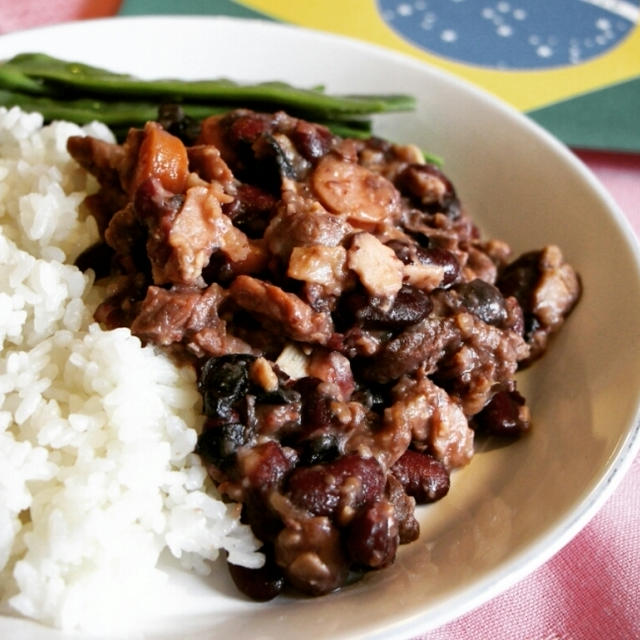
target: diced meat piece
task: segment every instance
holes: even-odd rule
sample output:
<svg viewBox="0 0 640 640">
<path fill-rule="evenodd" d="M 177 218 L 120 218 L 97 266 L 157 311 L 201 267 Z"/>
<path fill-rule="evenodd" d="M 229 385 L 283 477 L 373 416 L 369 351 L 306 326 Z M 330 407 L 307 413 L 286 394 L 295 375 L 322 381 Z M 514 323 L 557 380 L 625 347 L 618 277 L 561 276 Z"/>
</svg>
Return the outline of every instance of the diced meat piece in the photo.
<svg viewBox="0 0 640 640">
<path fill-rule="evenodd" d="M 69 153 L 83 168 L 96 177 L 100 185 L 120 186 L 118 169 L 122 162 L 126 152 L 123 146 L 89 136 L 70 136 L 67 141 L 67 149 Z"/>
<path fill-rule="evenodd" d="M 134 273 L 145 270 L 143 266 L 147 260 L 144 254 L 144 248 L 147 237 L 147 232 L 132 203 L 128 204 L 113 215 L 104 233 L 105 242 L 114 250 L 119 266 L 127 273 Z"/>
<path fill-rule="evenodd" d="M 340 246 L 332 247 L 320 245 L 306 247 L 294 247 L 290 256 L 287 275 L 292 278 L 305 281 L 309 283 L 322 285 L 323 290 L 326 295 L 340 295 L 348 276 L 346 268 L 347 253 L 344 247 Z"/>
<path fill-rule="evenodd" d="M 175 196 L 161 186 L 158 180 L 152 179 L 141 185 L 136 198 L 136 208 L 149 228 L 148 254 L 151 261 L 153 278 L 156 284 L 173 283 L 192 285 L 198 281 L 214 250 L 221 250 L 232 262 L 242 262 L 248 259 L 252 252 L 248 239 L 241 231 L 234 227 L 230 219 L 222 213 L 220 202 L 228 198 L 214 186 L 194 186 L 187 189 L 185 196 Z"/>
<path fill-rule="evenodd" d="M 343 355 L 336 351 L 329 351 L 322 349 L 315 349 L 308 363 L 307 370 L 307 375 L 320 379 L 320 380 L 334 384 L 339 388 L 342 395 L 341 399 L 345 401 L 349 399 L 355 387 L 355 384 L 351 368 L 350 361 Z"/>
<path fill-rule="evenodd" d="M 302 342 L 326 344 L 333 334 L 333 324 L 329 314 L 315 311 L 294 294 L 286 292 L 276 286 L 246 275 L 239 275 L 229 287 L 229 293 L 232 298 L 241 308 L 274 321 L 284 332 L 289 337 Z"/>
<path fill-rule="evenodd" d="M 396 256 L 393 250 L 384 244 L 375 236 L 364 231 L 354 236 L 351 246 L 348 251 L 347 264 L 358 276 L 363 285 L 372 296 L 393 299 L 402 286 L 404 265 Z"/>
<path fill-rule="evenodd" d="M 316 201 L 299 195 L 290 189 L 284 189 L 281 206 L 266 230 L 264 235 L 267 246 L 272 253 L 279 257 L 286 263 L 294 247 L 322 246 L 333 247 L 339 246 L 347 234 L 351 231 L 351 227 L 342 219 L 328 212 Z"/>
<path fill-rule="evenodd" d="M 401 483 L 391 472 L 387 476 L 387 481 L 385 491 L 385 495 L 389 502 L 393 505 L 396 519 L 399 529 L 399 544 L 406 544 L 415 540 L 419 537 L 420 527 L 414 515 L 416 502 L 414 498 L 410 496 L 405 492 Z"/>
<path fill-rule="evenodd" d="M 545 326 L 555 330 L 563 321 L 575 304 L 580 294 L 580 282 L 573 268 L 565 261 L 561 252 L 557 246 L 551 245 L 542 250 L 539 261 L 540 279 L 533 294 L 533 300 L 532 311 Z"/>
<path fill-rule="evenodd" d="M 410 327 L 397 336 L 382 345 L 373 358 L 368 362 L 363 374 L 367 379 L 381 383 L 385 383 L 395 380 L 422 367 L 428 372 L 434 371 L 437 365 L 444 356 L 446 347 L 454 340 L 458 339 L 458 331 L 450 318 L 429 317 Z"/>
<path fill-rule="evenodd" d="M 128 189 L 129 193 L 133 195 L 138 187 L 149 178 L 154 178 L 160 181 L 163 188 L 173 193 L 182 193 L 186 186 L 188 175 L 188 158 L 186 149 L 181 140 L 165 131 L 158 123 L 148 122 L 144 128 L 144 136 L 140 145 L 134 171 Z"/>
<path fill-rule="evenodd" d="M 290 520 L 275 540 L 275 550 L 276 562 L 283 570 L 290 583 L 303 592 L 313 595 L 328 593 L 342 586 L 348 575 L 348 563 L 343 552 L 341 537 L 337 528 L 333 526 L 327 517 L 320 516 L 307 519 Z"/>
<path fill-rule="evenodd" d="M 455 191 L 450 181 L 436 166 L 422 162 L 415 164 L 410 164 L 397 176 L 396 183 L 403 192 L 417 199 L 423 205 L 430 205 L 435 204 L 446 207 L 455 197 Z"/>
<path fill-rule="evenodd" d="M 218 315 L 218 308 L 225 297 L 224 291 L 215 283 L 204 290 L 189 288 L 167 290 L 159 287 L 150 287 L 137 315 L 131 325 L 132 332 L 144 341 L 165 346 L 182 342 L 195 354 L 201 356 L 205 354 L 216 356 L 225 355 L 229 353 L 247 353 L 252 350 L 246 343 L 227 333 L 226 324 Z"/>
<path fill-rule="evenodd" d="M 157 287 L 149 287 L 140 312 L 133 322 L 131 328 L 133 334 L 138 336 L 145 342 L 150 342 L 164 346 L 181 341 L 184 337 L 189 320 L 201 296 L 200 291 L 191 289 L 172 291 Z"/>
<path fill-rule="evenodd" d="M 493 284 L 496 280 L 497 276 L 497 266 L 488 254 L 475 247 L 470 247 L 468 251 L 468 257 L 464 269 L 464 275 L 467 280 L 479 279 L 485 282 Z"/>
<path fill-rule="evenodd" d="M 581 294 L 581 285 L 579 277 L 571 266 L 565 261 L 558 246 L 551 245 L 539 251 L 528 252 L 509 264 L 500 274 L 497 285 L 505 296 L 513 296 L 518 300 L 524 315 L 524 330 L 525 338 L 532 349 L 530 355 L 521 366 L 526 366 L 542 355 L 546 349 L 550 335 L 558 330 L 577 302 Z"/>
<path fill-rule="evenodd" d="M 400 215 L 400 195 L 392 183 L 382 176 L 355 163 L 346 161 L 334 154 L 328 154 L 320 160 L 311 177 L 312 188 L 324 206 L 332 212 L 343 215 L 354 226 L 368 230 L 374 230 L 385 221 L 396 221 Z"/>
<path fill-rule="evenodd" d="M 268 360 L 263 357 L 259 357 L 249 366 L 249 375 L 251 380 L 265 391 L 270 392 L 276 391 L 278 387 L 278 378 L 271 365 Z"/>
<path fill-rule="evenodd" d="M 422 375 L 416 380 L 405 376 L 394 388 L 393 393 L 396 400 L 385 412 L 385 421 L 398 425 L 398 429 L 405 429 L 410 431 L 414 445 L 419 449 L 427 449 L 449 469 L 466 465 L 472 457 L 474 435 L 460 406 L 453 401 L 444 390 L 433 383 L 428 377 Z"/>
<path fill-rule="evenodd" d="M 235 180 L 231 171 L 227 165 L 221 157 L 220 151 L 214 145 L 197 145 L 187 148 L 189 170 L 197 173 L 201 178 L 207 182 L 217 182 L 221 184 L 225 190 L 233 188 Z"/>
<path fill-rule="evenodd" d="M 529 349 L 523 338 L 512 330 L 495 327 L 481 320 L 473 314 L 462 312 L 454 316 L 455 326 L 458 332 L 458 339 L 451 342 L 446 356 L 440 362 L 435 378 L 439 385 L 443 386 L 457 401 L 466 415 L 471 416 L 479 412 L 490 399 L 496 387 L 511 378 L 516 372 L 519 362 L 528 357 Z"/>
</svg>

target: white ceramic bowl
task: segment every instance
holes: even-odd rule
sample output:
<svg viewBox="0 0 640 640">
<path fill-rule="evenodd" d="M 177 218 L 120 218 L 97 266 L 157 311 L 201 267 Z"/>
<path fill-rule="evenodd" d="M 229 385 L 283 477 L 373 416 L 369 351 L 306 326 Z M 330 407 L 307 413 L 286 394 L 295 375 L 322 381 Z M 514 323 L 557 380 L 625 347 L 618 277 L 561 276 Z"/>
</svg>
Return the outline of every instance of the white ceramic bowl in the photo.
<svg viewBox="0 0 640 640">
<path fill-rule="evenodd" d="M 520 383 L 533 411 L 533 434 L 509 447 L 484 447 L 466 469 L 455 473 L 451 492 L 443 501 L 420 510 L 422 538 L 402 549 L 397 563 L 388 570 L 370 574 L 359 583 L 320 599 L 278 600 L 268 604 L 250 604 L 237 596 L 224 571 L 207 581 L 177 573 L 171 577 L 184 588 L 184 597 L 147 626 L 152 638 L 186 638 L 232 637 L 237 638 L 407 638 L 445 622 L 491 598 L 545 561 L 581 529 L 611 491 L 639 447 L 638 424 L 640 393 L 640 267 L 633 232 L 604 190 L 568 150 L 520 114 L 464 82 L 403 56 L 342 38 L 269 23 L 225 19 L 160 17 L 120 19 L 71 24 L 0 37 L 0 59 L 24 51 L 41 51 L 146 76 L 229 77 L 240 80 L 282 79 L 301 85 L 325 84 L 333 92 L 409 92 L 419 99 L 415 113 L 378 118 L 376 132 L 402 142 L 412 142 L 441 156 L 464 202 L 487 235 L 507 239 L 517 252 L 557 243 L 582 275 L 585 296 L 544 359 L 523 376 Z M 41 639 L 61 636 L 36 625 L 6 617 L 0 619 L 0 637 Z"/>
</svg>

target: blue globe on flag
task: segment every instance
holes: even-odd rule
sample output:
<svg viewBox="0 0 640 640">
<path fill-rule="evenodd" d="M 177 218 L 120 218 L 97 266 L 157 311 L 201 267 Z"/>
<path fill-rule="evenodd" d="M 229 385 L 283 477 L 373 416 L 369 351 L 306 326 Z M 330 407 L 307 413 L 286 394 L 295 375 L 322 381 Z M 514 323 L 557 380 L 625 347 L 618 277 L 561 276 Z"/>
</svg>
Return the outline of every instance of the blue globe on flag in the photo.
<svg viewBox="0 0 640 640">
<path fill-rule="evenodd" d="M 377 0 L 377 9 L 385 23 L 399 35 L 419 48 L 443 57 L 473 65 L 502 69 L 540 69 L 579 64 L 604 53 L 619 44 L 637 25 L 640 15 L 640 0 Z"/>
</svg>

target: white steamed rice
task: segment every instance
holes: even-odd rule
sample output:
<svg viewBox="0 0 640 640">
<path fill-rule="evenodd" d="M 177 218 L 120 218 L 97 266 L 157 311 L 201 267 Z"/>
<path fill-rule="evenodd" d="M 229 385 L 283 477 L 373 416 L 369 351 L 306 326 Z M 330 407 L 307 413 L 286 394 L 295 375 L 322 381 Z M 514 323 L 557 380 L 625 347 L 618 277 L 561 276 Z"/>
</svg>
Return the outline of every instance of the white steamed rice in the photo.
<svg viewBox="0 0 640 640">
<path fill-rule="evenodd" d="M 96 123 L 83 128 L 60 122 L 43 127 L 40 115 L 0 108 L 0 604 L 12 612 L 66 629 L 104 632 L 144 613 L 145 606 L 166 588 L 166 576 L 157 566 L 160 554 L 167 549 L 188 569 L 204 573 L 223 548 L 234 562 L 255 567 L 263 563 L 250 529 L 239 523 L 237 507 L 224 504 L 215 492 L 198 457 L 192 453 L 201 423 L 200 401 L 191 367 L 179 368 L 160 352 L 142 345 L 127 329 L 104 331 L 91 319 L 100 294 L 89 276 L 72 265 L 76 256 L 98 238 L 95 222 L 80 207 L 86 194 L 96 190 L 95 180 L 77 167 L 65 150 L 69 135 L 87 134 L 111 140 L 109 129 Z"/>
</svg>

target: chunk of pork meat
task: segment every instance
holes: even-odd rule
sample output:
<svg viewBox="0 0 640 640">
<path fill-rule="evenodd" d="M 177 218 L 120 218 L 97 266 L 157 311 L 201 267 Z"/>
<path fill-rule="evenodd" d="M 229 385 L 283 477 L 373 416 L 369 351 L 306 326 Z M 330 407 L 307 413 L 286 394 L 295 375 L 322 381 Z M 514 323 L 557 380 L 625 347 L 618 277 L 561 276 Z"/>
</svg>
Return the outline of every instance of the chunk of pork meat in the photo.
<svg viewBox="0 0 640 640">
<path fill-rule="evenodd" d="M 137 315 L 131 325 L 131 331 L 145 342 L 166 346 L 182 342 L 193 352 L 200 356 L 206 354 L 216 356 L 232 353 L 248 353 L 251 349 L 246 343 L 227 333 L 226 324 L 218 315 L 218 308 L 227 295 L 218 284 L 213 284 L 204 290 L 193 288 L 175 288 L 168 290 L 154 286 L 150 287 Z"/>
<path fill-rule="evenodd" d="M 162 187 L 158 180 L 151 179 L 141 185 L 136 195 L 135 206 L 141 218 L 146 224 L 149 230 L 147 250 L 151 262 L 154 284 L 171 283 L 189 285 L 199 283 L 203 268 L 207 265 L 213 252 L 220 249 L 232 262 L 243 263 L 252 253 L 252 248 L 248 239 L 221 210 L 221 203 L 228 202 L 233 198 L 223 193 L 215 184 L 207 186 L 199 185 L 189 187 L 184 195 L 176 196 Z"/>
<path fill-rule="evenodd" d="M 240 275 L 234 280 L 229 289 L 229 295 L 240 307 L 258 316 L 270 320 L 290 338 L 307 343 L 327 344 L 333 334 L 333 325 L 330 314 L 323 312 L 316 312 L 293 293 L 289 293 L 274 285 L 246 275 Z"/>
<path fill-rule="evenodd" d="M 566 262 L 560 249 L 553 244 L 540 250 L 526 253 L 505 267 L 498 277 L 497 286 L 505 296 L 512 296 L 517 299 L 524 313 L 525 337 L 531 349 L 530 355 L 523 365 L 528 365 L 542 355 L 546 349 L 550 335 L 558 331 L 576 304 L 581 294 L 581 285 L 580 280 L 573 267 Z"/>
<path fill-rule="evenodd" d="M 387 299 L 392 303 L 395 296 L 402 287 L 404 265 L 397 257 L 392 249 L 381 243 L 374 235 L 364 232 L 354 236 L 348 252 L 347 264 L 358 276 L 363 285 L 371 295 Z"/>
<path fill-rule="evenodd" d="M 346 268 L 347 258 L 347 250 L 341 246 L 332 247 L 320 245 L 315 245 L 308 247 L 294 247 L 291 253 L 287 271 L 287 275 L 291 278 L 304 281 L 311 284 L 321 285 L 323 296 L 340 296 L 348 280 L 348 272 Z"/>
<path fill-rule="evenodd" d="M 311 198 L 298 194 L 293 187 L 287 188 L 286 183 L 282 195 L 282 200 L 276 215 L 272 220 L 266 230 L 264 236 L 269 251 L 280 258 L 286 264 L 294 248 L 315 246 L 338 247 L 351 229 L 350 225 L 337 216 L 326 211 L 319 202 Z"/>
<path fill-rule="evenodd" d="M 394 425 L 400 431 L 410 431 L 412 444 L 419 450 L 428 451 L 444 464 L 447 469 L 464 466 L 471 460 L 474 450 L 474 433 L 469 427 L 467 419 L 459 405 L 441 388 L 436 385 L 425 375 L 418 375 L 416 379 L 405 377 L 392 389 L 395 401 L 385 412 L 385 420 Z"/>
</svg>

